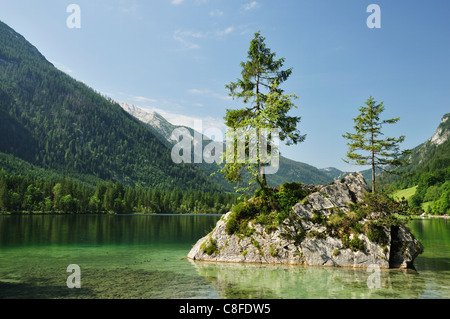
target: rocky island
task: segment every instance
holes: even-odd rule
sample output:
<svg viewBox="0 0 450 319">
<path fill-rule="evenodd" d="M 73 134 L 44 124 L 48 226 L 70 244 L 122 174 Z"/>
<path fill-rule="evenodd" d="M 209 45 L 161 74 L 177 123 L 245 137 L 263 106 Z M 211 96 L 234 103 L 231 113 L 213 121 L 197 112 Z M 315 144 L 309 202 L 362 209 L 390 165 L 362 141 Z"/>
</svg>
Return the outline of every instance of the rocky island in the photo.
<svg viewBox="0 0 450 319">
<path fill-rule="evenodd" d="M 413 268 L 413 261 L 423 250 L 423 246 L 411 233 L 400 216 L 404 205 L 388 198 L 376 198 L 376 194 L 369 194 L 366 182 L 361 173 L 351 173 L 344 178 L 324 186 L 305 185 L 298 183 L 286 184 L 277 189 L 271 189 L 271 193 L 257 194 L 251 199 L 234 207 L 232 211 L 223 216 L 212 231 L 193 246 L 187 257 L 195 261 L 218 262 L 279 264 L 365 268 L 376 264 L 381 268 Z"/>
</svg>

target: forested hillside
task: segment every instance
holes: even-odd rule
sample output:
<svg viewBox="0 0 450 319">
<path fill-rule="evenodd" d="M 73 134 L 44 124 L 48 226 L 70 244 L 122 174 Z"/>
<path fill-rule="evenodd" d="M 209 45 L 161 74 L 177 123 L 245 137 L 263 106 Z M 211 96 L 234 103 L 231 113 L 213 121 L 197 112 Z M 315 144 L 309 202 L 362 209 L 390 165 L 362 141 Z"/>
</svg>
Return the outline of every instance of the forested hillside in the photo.
<svg viewBox="0 0 450 319">
<path fill-rule="evenodd" d="M 418 207 L 427 202 L 426 210 L 431 213 L 440 214 L 450 212 L 450 113 L 443 116 L 441 122 L 434 135 L 429 140 L 413 149 L 409 157 L 410 165 L 404 167 L 398 170 L 404 174 L 400 176 L 385 176 L 385 180 L 393 183 L 395 189 L 403 189 L 411 187 L 418 186 L 415 195 L 411 198 L 410 202 L 414 207 Z"/>
<path fill-rule="evenodd" d="M 172 162 L 169 149 L 151 132 L 140 122 L 125 112 L 114 102 L 102 96 L 84 84 L 75 80 L 57 69 L 50 63 L 29 43 L 20 35 L 0 21 L 0 137 L 0 152 L 13 155 L 38 167 L 76 178 L 80 177 L 93 176 L 92 180 L 105 180 L 118 181 L 127 186 L 151 187 L 161 189 L 197 190 L 212 191 L 220 189 L 208 176 L 194 167 L 186 165 L 177 165 Z"/>
</svg>

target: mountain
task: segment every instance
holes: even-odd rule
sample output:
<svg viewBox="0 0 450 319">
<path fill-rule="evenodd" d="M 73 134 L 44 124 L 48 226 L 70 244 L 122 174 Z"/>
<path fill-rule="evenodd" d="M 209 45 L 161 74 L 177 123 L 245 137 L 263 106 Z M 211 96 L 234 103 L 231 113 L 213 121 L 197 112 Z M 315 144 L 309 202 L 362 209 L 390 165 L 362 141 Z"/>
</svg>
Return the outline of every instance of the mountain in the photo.
<svg viewBox="0 0 450 319">
<path fill-rule="evenodd" d="M 288 182 L 302 182 L 308 184 L 327 184 L 335 179 L 343 177 L 344 173 L 336 169 L 332 172 L 325 170 L 321 170 L 311 165 L 291 160 L 281 156 L 280 159 L 280 168 L 277 174 L 267 176 L 269 185 L 275 187 Z M 170 136 L 176 128 L 186 128 L 190 133 L 194 137 L 194 129 L 183 126 L 176 126 L 170 123 L 159 114 L 155 112 L 148 112 L 137 106 L 119 101 L 119 105 L 127 112 L 141 121 L 165 143 L 169 143 L 172 146 L 178 142 Z M 196 166 L 209 175 L 217 171 L 220 168 L 215 164 L 209 164 L 203 163 Z M 229 184 L 219 173 L 213 177 L 215 181 L 228 190 L 232 190 L 234 185 Z M 204 139 L 204 146 L 208 145 L 211 140 L 202 134 L 197 134 Z M 199 141 L 194 140 L 195 143 L 199 143 Z"/>
<path fill-rule="evenodd" d="M 176 143 L 176 139 L 172 138 L 172 133 L 177 127 L 166 120 L 163 116 L 156 112 L 148 112 L 132 104 L 121 102 L 117 103 L 128 113 L 142 122 L 147 125 L 150 130 L 157 136 L 158 136 L 163 143 L 171 146 Z M 192 129 L 188 128 L 190 131 L 194 131 Z"/>
<path fill-rule="evenodd" d="M 412 164 L 409 168 L 410 172 L 414 168 L 422 166 L 426 166 L 433 162 L 443 162 L 444 165 L 437 164 L 439 167 L 448 166 L 448 161 L 446 166 L 445 163 L 450 155 L 450 150 L 449 146 L 450 140 L 450 113 L 443 116 L 439 125 L 436 131 L 433 136 L 424 143 L 420 145 L 413 149 L 409 157 Z"/>
<path fill-rule="evenodd" d="M 439 126 L 435 133 L 425 144 L 425 145 L 428 143 L 438 147 L 448 141 L 450 137 L 450 113 L 444 115 Z"/>
<path fill-rule="evenodd" d="M 327 168 L 321 169 L 321 171 L 334 180 L 337 180 L 342 178 L 346 176 L 350 172 L 344 172 L 338 169 L 333 167 L 331 167 Z"/>
<path fill-rule="evenodd" d="M 410 164 L 397 170 L 402 176 L 382 176 L 385 182 L 392 183 L 396 189 L 404 189 L 417 186 L 416 193 L 411 197 L 410 202 L 413 206 L 420 207 L 427 207 L 428 212 L 437 214 L 441 214 L 450 212 L 450 113 L 444 115 L 434 135 L 425 142 L 414 148 L 411 153 L 407 158 Z"/>
<path fill-rule="evenodd" d="M 441 169 L 446 169 L 450 167 L 450 113 L 443 115 L 440 123 L 433 136 L 423 143 L 412 149 L 410 153 L 406 158 L 410 164 L 396 170 L 404 175 L 402 177 L 396 176 L 383 176 L 388 182 L 398 182 L 401 184 L 406 184 L 414 187 L 419 182 L 421 174 L 432 172 Z"/>
<path fill-rule="evenodd" d="M 270 185 L 274 186 L 278 186 L 284 183 L 291 182 L 299 182 L 307 184 L 322 185 L 327 184 L 335 180 L 329 176 L 319 169 L 311 165 L 293 160 L 280 156 L 280 166 L 279 170 L 276 174 L 268 176 L 267 180 Z"/>
<path fill-rule="evenodd" d="M 31 44 L 24 37 L 0 21 L 0 137 L 0 153 L 11 155 L 36 167 L 60 174 L 67 175 L 88 181 L 92 179 L 118 181 L 130 186 L 156 187 L 162 189 L 193 189 L 209 191 L 221 188 L 202 171 L 191 165 L 176 165 L 171 159 L 171 151 L 157 136 L 138 120 L 126 112 L 116 103 L 57 69 Z M 4 166 L 13 169 L 15 165 L 5 165 L 11 160 L 11 156 L 4 156 Z M 23 173 L 18 170 L 9 173 Z"/>
</svg>

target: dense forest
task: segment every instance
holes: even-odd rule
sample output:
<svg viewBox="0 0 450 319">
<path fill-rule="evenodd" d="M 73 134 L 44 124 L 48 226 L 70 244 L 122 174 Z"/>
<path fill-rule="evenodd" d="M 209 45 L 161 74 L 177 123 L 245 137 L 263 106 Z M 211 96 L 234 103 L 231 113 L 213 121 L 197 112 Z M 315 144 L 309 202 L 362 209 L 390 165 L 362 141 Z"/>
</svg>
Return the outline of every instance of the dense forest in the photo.
<svg viewBox="0 0 450 319">
<path fill-rule="evenodd" d="M 394 184 L 398 189 L 416 186 L 418 186 L 416 192 L 410 200 L 410 204 L 414 207 L 420 207 L 425 203 L 430 203 L 426 209 L 427 213 L 437 214 L 450 213 L 450 158 L 449 154 L 450 144 L 450 140 L 433 152 L 429 161 L 425 162 L 413 171 L 405 174 Z"/>
<path fill-rule="evenodd" d="M 217 191 L 220 187 L 198 168 L 186 164 L 177 165 L 172 162 L 169 148 L 165 145 L 142 123 L 127 113 L 115 102 L 102 96 L 84 84 L 75 80 L 57 69 L 50 63 L 29 43 L 20 35 L 6 25 L 0 22 L 0 137 L 0 152 L 13 155 L 37 166 L 67 175 L 89 175 L 102 180 L 118 181 L 127 186 L 166 189 Z"/>
<path fill-rule="evenodd" d="M 203 213 L 223 214 L 229 211 L 238 200 L 236 194 L 227 194 L 223 192 L 204 192 L 195 190 L 181 191 L 176 189 L 170 190 L 161 190 L 154 188 L 125 187 L 121 182 L 101 182 L 94 188 L 67 177 L 56 179 L 35 178 L 28 176 L 7 175 L 4 171 L 0 171 L 0 212 L 25 213 L 46 213 L 95 214 L 112 213 L 116 214 L 137 213 Z"/>
<path fill-rule="evenodd" d="M 38 50 L 12 29 L 0 21 L 0 137 L 0 211 L 22 213 L 226 213 L 237 200 L 237 195 L 227 193 L 205 173 L 193 165 L 182 164 L 178 165 L 171 160 L 170 148 L 141 122 L 127 113 L 115 102 L 103 96 L 57 69 L 40 54 Z"/>
<path fill-rule="evenodd" d="M 409 202 L 414 207 L 420 207 L 427 202 L 426 213 L 439 214 L 450 213 L 450 141 L 447 136 L 450 136 L 450 114 L 445 114 L 433 138 L 413 149 L 409 158 L 410 164 L 399 171 L 403 174 L 396 176 L 385 176 L 385 181 L 392 183 L 395 189 L 403 189 L 417 186 L 416 193 L 411 198 Z M 439 143 L 433 141 L 439 140 Z"/>
</svg>

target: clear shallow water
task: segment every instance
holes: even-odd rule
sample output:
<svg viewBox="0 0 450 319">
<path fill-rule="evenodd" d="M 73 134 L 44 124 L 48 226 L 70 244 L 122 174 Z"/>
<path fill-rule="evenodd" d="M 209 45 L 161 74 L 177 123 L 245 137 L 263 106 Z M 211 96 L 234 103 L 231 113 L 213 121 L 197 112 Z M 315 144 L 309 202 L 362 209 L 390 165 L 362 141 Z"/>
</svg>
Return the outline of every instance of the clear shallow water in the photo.
<svg viewBox="0 0 450 319">
<path fill-rule="evenodd" d="M 158 298 L 162 299 L 189 298 L 281 298 L 285 299 L 314 298 L 450 298 L 450 220 L 436 219 L 418 219 L 411 222 L 410 229 L 425 245 L 425 252 L 415 260 L 416 270 L 381 270 L 380 277 L 381 288 L 368 289 L 367 281 L 371 274 L 365 270 L 321 267 L 227 264 L 192 262 L 185 257 L 194 243 L 212 229 L 220 216 L 196 215 L 159 215 L 125 216 L 0 216 L 0 298 Z M 81 289 L 67 289 L 66 282 L 68 275 L 66 269 L 71 263 L 81 266 Z"/>
</svg>

